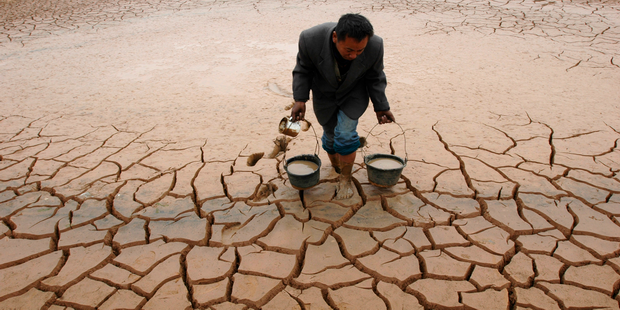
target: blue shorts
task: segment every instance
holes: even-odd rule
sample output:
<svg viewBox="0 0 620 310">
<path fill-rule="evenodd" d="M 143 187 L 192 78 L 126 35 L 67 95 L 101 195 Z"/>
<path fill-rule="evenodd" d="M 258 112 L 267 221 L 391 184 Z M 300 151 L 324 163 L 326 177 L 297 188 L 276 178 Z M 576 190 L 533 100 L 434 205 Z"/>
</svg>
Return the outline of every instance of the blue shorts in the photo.
<svg viewBox="0 0 620 310">
<path fill-rule="evenodd" d="M 329 154 L 333 154 L 337 153 L 341 155 L 347 155 L 356 151 L 360 146 L 359 136 L 356 130 L 358 122 L 358 120 L 350 119 L 342 110 L 339 110 L 323 127 L 322 145 L 324 150 Z"/>
</svg>

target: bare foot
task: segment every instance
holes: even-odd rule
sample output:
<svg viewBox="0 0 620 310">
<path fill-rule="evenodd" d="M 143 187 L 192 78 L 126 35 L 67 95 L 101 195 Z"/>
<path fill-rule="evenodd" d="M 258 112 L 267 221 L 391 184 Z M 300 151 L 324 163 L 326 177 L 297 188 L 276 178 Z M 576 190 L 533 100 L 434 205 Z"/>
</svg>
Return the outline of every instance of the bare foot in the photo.
<svg viewBox="0 0 620 310">
<path fill-rule="evenodd" d="M 353 165 L 355 157 L 355 153 L 345 156 L 339 156 L 339 161 L 340 173 L 338 181 L 336 195 L 336 199 L 339 200 L 351 198 L 354 194 L 354 189 L 352 181 L 352 173 Z"/>
<path fill-rule="evenodd" d="M 353 184 L 350 178 L 343 177 L 343 175 L 340 175 L 338 183 L 336 189 L 336 195 L 335 199 L 338 200 L 342 200 L 351 198 L 354 194 L 354 189 Z"/>
</svg>

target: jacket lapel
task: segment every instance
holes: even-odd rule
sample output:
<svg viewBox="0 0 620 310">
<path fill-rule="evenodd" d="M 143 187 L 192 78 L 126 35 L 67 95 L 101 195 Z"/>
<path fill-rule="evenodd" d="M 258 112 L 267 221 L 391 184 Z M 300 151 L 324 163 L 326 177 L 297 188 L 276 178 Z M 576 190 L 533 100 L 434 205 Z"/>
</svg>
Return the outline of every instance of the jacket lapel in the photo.
<svg viewBox="0 0 620 310">
<path fill-rule="evenodd" d="M 335 73 L 334 68 L 334 58 L 331 49 L 332 35 L 333 29 L 328 32 L 327 39 L 323 42 L 323 46 L 320 54 L 321 60 L 319 66 L 321 69 L 322 73 L 325 78 L 334 88 L 338 88 L 338 84 Z"/>
<path fill-rule="evenodd" d="M 356 58 L 351 64 L 351 66 L 342 85 L 341 84 L 340 89 L 345 89 L 351 85 L 354 81 L 358 79 L 358 77 L 362 74 L 365 67 L 365 54 L 363 53 L 356 57 Z"/>
</svg>

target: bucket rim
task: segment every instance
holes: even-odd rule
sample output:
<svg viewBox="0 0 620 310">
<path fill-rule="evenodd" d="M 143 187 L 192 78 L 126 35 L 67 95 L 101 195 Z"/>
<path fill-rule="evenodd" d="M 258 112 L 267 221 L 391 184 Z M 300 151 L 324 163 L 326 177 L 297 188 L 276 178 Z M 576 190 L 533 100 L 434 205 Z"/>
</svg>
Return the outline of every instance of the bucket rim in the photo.
<svg viewBox="0 0 620 310">
<path fill-rule="evenodd" d="M 383 170 L 399 170 L 404 168 L 407 164 L 407 159 L 404 159 L 396 155 L 390 154 L 379 153 L 375 153 L 373 154 L 369 154 L 364 156 L 364 163 L 365 163 L 367 167 L 371 167 L 374 169 L 378 169 L 369 165 L 368 166 L 368 161 L 375 158 L 375 157 L 380 158 L 389 158 L 396 159 L 402 163 L 403 167 L 398 168 L 386 169 L 380 169 Z"/>
<path fill-rule="evenodd" d="M 311 157 L 315 158 L 318 162 L 321 162 L 320 157 L 316 154 L 300 154 L 292 157 L 288 158 L 285 160 L 285 164 L 286 164 L 293 160 L 299 160 L 299 158 L 306 157 Z"/>
</svg>

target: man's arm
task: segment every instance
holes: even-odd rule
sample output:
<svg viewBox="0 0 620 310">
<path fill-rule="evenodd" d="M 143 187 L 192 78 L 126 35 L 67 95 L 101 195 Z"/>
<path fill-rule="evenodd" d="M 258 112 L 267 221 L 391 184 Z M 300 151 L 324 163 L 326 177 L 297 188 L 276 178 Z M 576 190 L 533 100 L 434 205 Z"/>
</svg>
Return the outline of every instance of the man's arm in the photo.
<svg viewBox="0 0 620 310">
<path fill-rule="evenodd" d="M 306 108 L 305 103 L 309 98 L 310 88 L 311 90 L 314 67 L 310 58 L 309 58 L 305 44 L 304 33 L 302 32 L 299 37 L 298 50 L 296 61 L 296 65 L 293 71 L 293 94 L 295 102 L 291 112 L 291 118 L 295 121 L 304 120 Z"/>
<path fill-rule="evenodd" d="M 295 101 L 295 102 L 292 109 L 291 110 L 291 115 L 292 121 L 296 122 L 297 121 L 304 120 L 305 118 L 305 114 L 306 108 L 305 101 Z"/>
<path fill-rule="evenodd" d="M 387 84 L 387 79 L 383 69 L 384 69 L 383 60 L 384 51 L 383 44 L 383 40 L 379 38 L 379 48 L 378 55 L 374 64 L 367 72 L 365 77 L 369 96 L 373 104 L 374 110 L 376 114 L 378 122 L 382 124 L 394 122 L 395 118 L 391 111 L 385 92 Z"/>
</svg>

